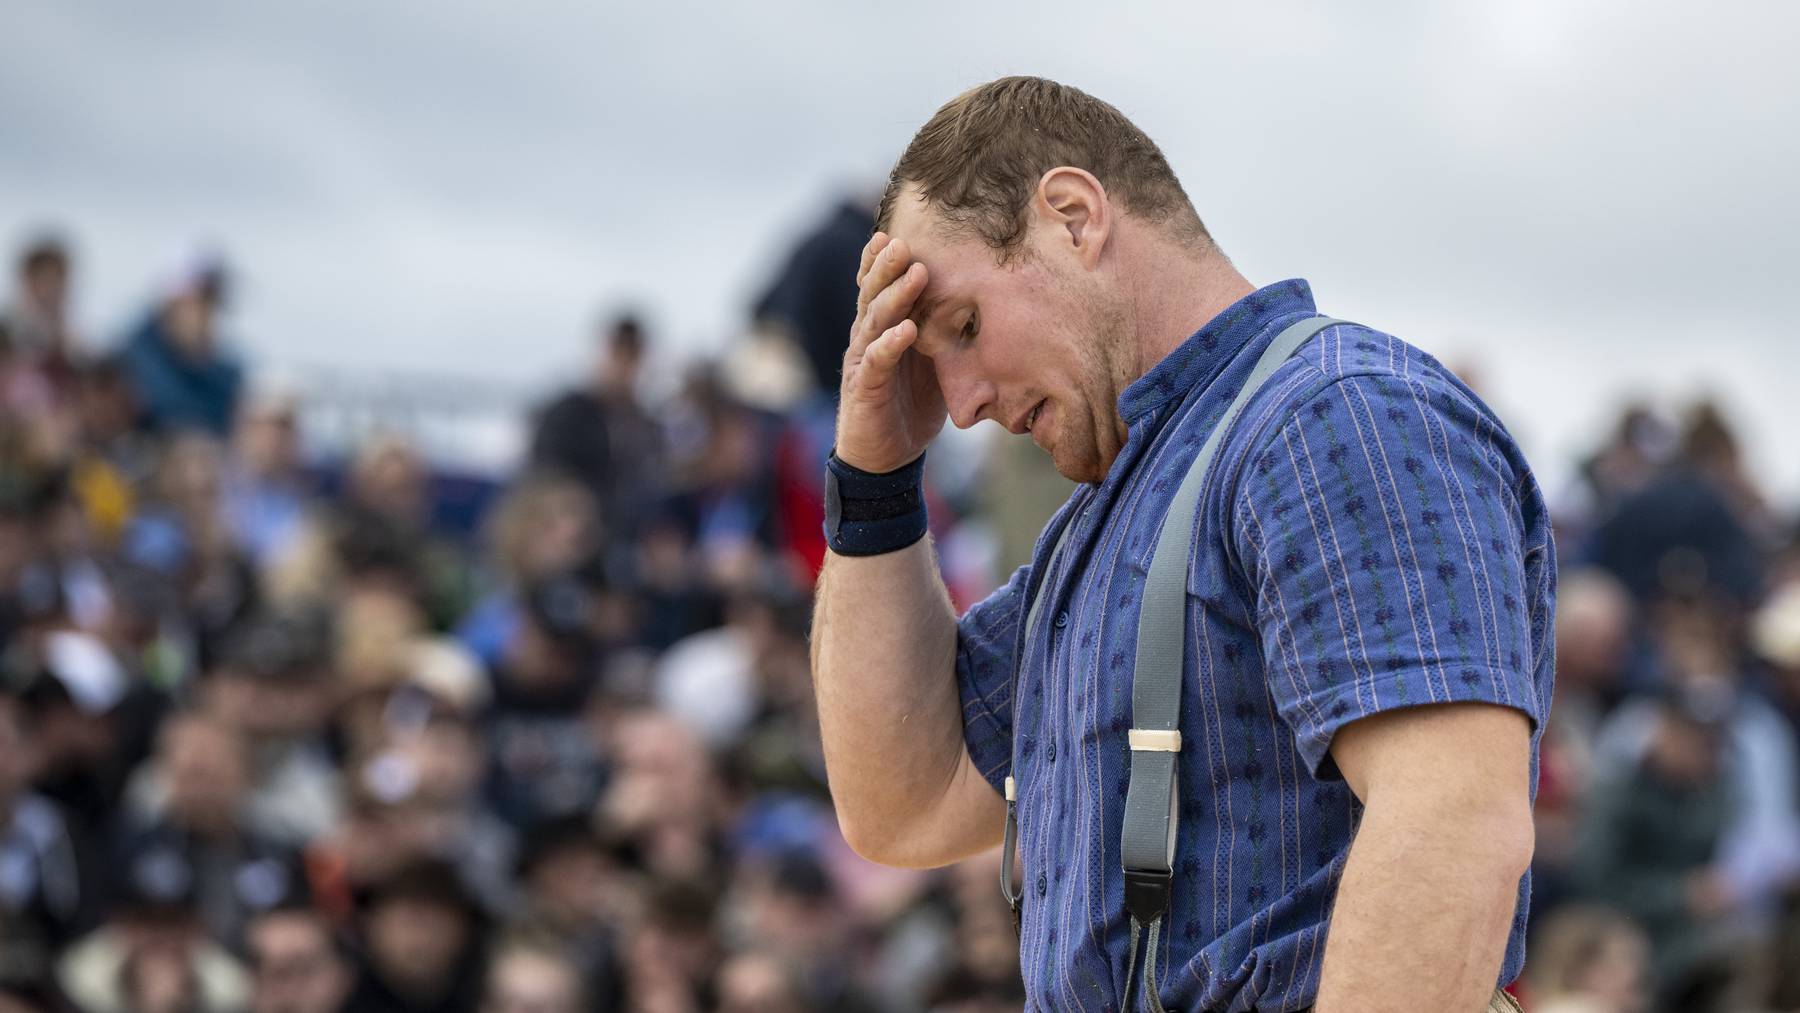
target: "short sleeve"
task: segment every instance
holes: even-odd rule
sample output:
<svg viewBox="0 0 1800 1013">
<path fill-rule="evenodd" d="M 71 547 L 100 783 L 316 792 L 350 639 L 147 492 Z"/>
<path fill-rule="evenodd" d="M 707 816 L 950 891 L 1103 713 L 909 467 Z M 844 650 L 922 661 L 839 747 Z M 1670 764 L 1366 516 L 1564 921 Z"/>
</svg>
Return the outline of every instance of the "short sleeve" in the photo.
<svg viewBox="0 0 1800 1013">
<path fill-rule="evenodd" d="M 1269 692 L 1312 770 L 1320 777 L 1339 776 L 1328 754 L 1335 733 L 1345 725 L 1375 713 L 1434 703 L 1478 701 L 1519 709 L 1538 727 L 1548 705 L 1536 679 L 1545 661 L 1534 648 L 1531 582 L 1542 578 L 1529 560 L 1520 488 L 1536 489 L 1503 428 L 1459 387 L 1443 377 L 1383 374 L 1339 378 L 1308 399 L 1289 420 L 1257 444 L 1235 491 L 1232 519 L 1237 552 L 1254 590 Z"/>
<path fill-rule="evenodd" d="M 958 622 L 956 672 L 961 702 L 965 742 L 973 764 L 988 782 L 1000 791 L 1010 768 L 1012 729 L 1012 687 L 1019 630 L 1024 618 L 1031 567 L 1021 566 L 1004 586 L 968 610 Z"/>
</svg>

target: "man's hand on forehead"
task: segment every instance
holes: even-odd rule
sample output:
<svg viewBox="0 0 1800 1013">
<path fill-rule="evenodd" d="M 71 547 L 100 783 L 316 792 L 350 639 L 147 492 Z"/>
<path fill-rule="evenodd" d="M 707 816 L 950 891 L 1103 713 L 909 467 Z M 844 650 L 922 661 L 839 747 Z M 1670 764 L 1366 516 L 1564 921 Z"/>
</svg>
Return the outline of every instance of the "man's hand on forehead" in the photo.
<svg viewBox="0 0 1800 1013">
<path fill-rule="evenodd" d="M 919 335 L 918 322 L 911 317 L 915 302 L 928 284 L 929 272 L 923 264 L 915 260 L 907 242 L 878 232 L 865 248 L 859 273 L 859 317 L 852 338 L 851 353 L 859 357 L 884 336 L 899 337 L 909 344 Z"/>
<path fill-rule="evenodd" d="M 914 259 L 906 241 L 877 232 L 864 248 L 857 272 L 858 310 L 846 354 L 839 416 L 838 453 L 841 460 L 865 470 L 884 472 L 915 459 L 945 422 L 945 406 L 929 364 L 910 356 L 931 307 L 919 301 L 930 281 L 926 266 Z"/>
</svg>

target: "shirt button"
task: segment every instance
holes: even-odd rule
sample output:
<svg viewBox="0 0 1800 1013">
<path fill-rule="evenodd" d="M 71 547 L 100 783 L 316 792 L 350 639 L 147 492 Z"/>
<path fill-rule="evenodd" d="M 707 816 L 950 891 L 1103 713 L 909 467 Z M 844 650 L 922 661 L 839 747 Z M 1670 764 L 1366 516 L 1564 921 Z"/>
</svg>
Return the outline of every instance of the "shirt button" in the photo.
<svg viewBox="0 0 1800 1013">
<path fill-rule="evenodd" d="M 1044 897 L 1047 893 L 1047 877 L 1041 871 L 1037 881 L 1037 891 L 1040 897 Z"/>
<path fill-rule="evenodd" d="M 1061 629 L 1067 626 L 1069 619 L 1068 611 L 1064 610 L 1059 612 L 1055 619 L 1054 624 L 1057 629 Z"/>
<path fill-rule="evenodd" d="M 1054 763 L 1057 758 L 1057 748 L 1055 743 L 1051 742 L 1048 747 L 1047 753 L 1049 762 Z"/>
</svg>

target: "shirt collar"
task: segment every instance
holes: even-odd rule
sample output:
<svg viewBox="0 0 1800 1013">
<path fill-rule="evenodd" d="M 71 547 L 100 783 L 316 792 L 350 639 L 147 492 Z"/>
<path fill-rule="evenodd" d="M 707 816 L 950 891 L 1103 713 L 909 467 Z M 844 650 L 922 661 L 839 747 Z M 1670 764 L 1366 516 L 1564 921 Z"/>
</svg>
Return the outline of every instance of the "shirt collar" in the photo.
<svg viewBox="0 0 1800 1013">
<path fill-rule="evenodd" d="M 1247 295 L 1214 317 L 1136 381 L 1132 382 L 1121 395 L 1117 408 L 1129 428 L 1161 407 L 1214 378 L 1245 344 L 1280 318 L 1317 312 L 1309 285 L 1303 279 L 1292 279 L 1272 284 Z"/>
</svg>

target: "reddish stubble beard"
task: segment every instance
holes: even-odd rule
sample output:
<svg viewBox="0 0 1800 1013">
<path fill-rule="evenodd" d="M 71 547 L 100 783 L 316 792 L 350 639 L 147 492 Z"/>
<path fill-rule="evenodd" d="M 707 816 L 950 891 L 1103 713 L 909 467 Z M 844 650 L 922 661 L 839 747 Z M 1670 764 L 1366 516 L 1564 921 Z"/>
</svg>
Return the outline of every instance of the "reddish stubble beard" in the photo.
<svg viewBox="0 0 1800 1013">
<path fill-rule="evenodd" d="M 1033 439 L 1050 454 L 1057 472 L 1074 482 L 1102 483 L 1125 441 L 1127 429 L 1118 411 L 1118 397 L 1136 376 L 1129 344 L 1129 330 L 1122 300 L 1099 283 L 1058 278 L 1058 286 L 1080 294 L 1068 304 L 1082 317 L 1078 326 L 1062 329 L 1049 355 L 1061 360 L 1063 366 L 1057 370 L 1072 381 L 1072 389 L 1048 394 L 1049 402 L 1038 420 L 1038 428 L 1048 424 L 1048 432 L 1033 427 Z"/>
</svg>

